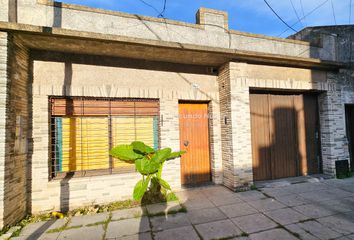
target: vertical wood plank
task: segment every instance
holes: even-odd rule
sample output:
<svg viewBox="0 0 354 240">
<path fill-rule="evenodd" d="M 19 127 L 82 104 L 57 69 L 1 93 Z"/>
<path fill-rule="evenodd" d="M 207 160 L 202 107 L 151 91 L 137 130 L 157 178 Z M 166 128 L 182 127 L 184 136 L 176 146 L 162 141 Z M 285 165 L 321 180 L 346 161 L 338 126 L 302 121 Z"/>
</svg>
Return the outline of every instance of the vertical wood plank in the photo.
<svg viewBox="0 0 354 240">
<path fill-rule="evenodd" d="M 208 104 L 190 103 L 179 103 L 180 141 L 180 148 L 188 152 L 181 157 L 181 180 L 182 184 L 197 184 L 207 182 L 209 182 L 211 178 L 210 160 L 209 151 L 209 137 L 208 114 Z M 187 147 L 184 143 L 188 143 Z"/>
</svg>

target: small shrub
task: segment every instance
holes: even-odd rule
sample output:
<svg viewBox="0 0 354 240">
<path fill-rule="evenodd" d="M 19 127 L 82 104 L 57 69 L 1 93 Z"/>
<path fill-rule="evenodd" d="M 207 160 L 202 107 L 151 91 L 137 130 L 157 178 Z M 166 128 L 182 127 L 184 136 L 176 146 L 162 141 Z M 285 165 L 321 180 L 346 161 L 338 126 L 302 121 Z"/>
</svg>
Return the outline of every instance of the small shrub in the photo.
<svg viewBox="0 0 354 240">
<path fill-rule="evenodd" d="M 182 151 L 172 152 L 171 148 L 165 148 L 160 150 L 156 150 L 139 141 L 135 141 L 128 145 L 119 145 L 109 151 L 113 157 L 133 164 L 134 162 L 137 171 L 142 175 L 142 179 L 136 183 L 133 192 L 133 199 L 139 201 L 141 200 L 142 204 L 146 204 L 167 201 L 168 191 L 172 191 L 170 185 L 162 177 L 163 164 L 167 161 L 179 157 L 186 152 Z"/>
</svg>

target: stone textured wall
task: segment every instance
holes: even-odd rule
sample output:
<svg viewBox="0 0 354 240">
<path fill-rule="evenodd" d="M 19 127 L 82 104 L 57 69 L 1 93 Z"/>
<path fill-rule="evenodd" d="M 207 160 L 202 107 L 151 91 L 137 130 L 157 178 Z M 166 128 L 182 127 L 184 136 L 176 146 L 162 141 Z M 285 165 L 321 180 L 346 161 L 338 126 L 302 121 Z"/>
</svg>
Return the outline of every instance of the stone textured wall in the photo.
<svg viewBox="0 0 354 240">
<path fill-rule="evenodd" d="M 219 102 L 218 86 L 216 76 L 211 75 L 170 71 L 127 68 L 112 65 L 108 66 L 91 65 L 68 62 L 53 62 L 34 60 L 33 75 L 33 142 L 32 169 L 32 212 L 37 213 L 43 211 L 58 210 L 63 204 L 73 208 L 94 203 L 104 203 L 131 198 L 131 192 L 136 182 L 141 177 L 136 173 L 122 174 L 77 178 L 70 179 L 68 184 L 58 180 L 48 180 L 48 151 L 49 145 L 48 124 L 48 96 L 54 95 L 59 96 L 63 95 L 63 88 L 64 80 L 71 76 L 71 86 L 66 86 L 65 91 L 69 96 L 120 97 L 143 98 L 158 98 L 160 102 L 160 112 L 162 121 L 160 123 L 160 139 L 161 147 L 169 146 L 176 150 L 180 149 L 179 135 L 178 100 L 189 100 L 210 101 L 210 105 L 213 112 L 213 120 L 217 123 L 212 125 L 211 146 L 212 158 L 211 160 L 213 179 L 217 184 L 222 182 L 219 112 Z M 180 179 L 180 159 L 167 162 L 165 166 L 164 178 L 171 183 L 172 187 L 176 190 L 181 187 Z"/>
<path fill-rule="evenodd" d="M 22 219 L 27 213 L 27 178 L 28 146 L 27 147 L 30 116 L 28 106 L 28 98 L 29 94 L 28 89 L 28 50 L 24 47 L 10 35 L 1 32 L 0 40 L 1 52 L 1 75 L 0 73 L 2 91 L 1 92 L 1 137 L 1 157 L 0 162 L 1 168 L 1 183 L 3 187 L 1 190 L 1 215 L 0 226 L 10 225 Z"/>
<path fill-rule="evenodd" d="M 0 90 L 0 148 L 0 205 L 0 228 L 2 228 L 4 223 L 3 219 L 4 213 L 4 200 L 5 170 L 5 150 L 6 142 L 5 144 L 6 128 L 6 105 L 8 97 L 7 93 L 8 71 L 7 61 L 8 43 L 8 34 L 4 32 L 0 32 Z"/>
<path fill-rule="evenodd" d="M 335 161 L 340 160 L 350 160 L 349 158 L 348 140 L 346 134 L 345 104 L 354 104 L 354 98 L 353 94 L 354 90 L 354 86 L 351 80 L 352 78 L 353 71 L 349 70 L 341 70 L 339 74 L 328 74 L 328 81 L 331 87 L 328 91 L 320 95 L 319 99 L 320 105 L 320 115 L 321 133 L 322 153 L 323 167 L 324 173 L 335 175 Z"/>
<path fill-rule="evenodd" d="M 230 77 L 230 73 L 229 62 L 219 69 L 219 74 L 218 78 L 220 97 L 220 110 L 221 138 L 221 142 L 223 174 L 223 184 L 229 188 L 234 189 L 234 174 L 233 151 L 233 139 L 232 128 L 233 122 L 231 116 L 231 100 Z"/>
<path fill-rule="evenodd" d="M 0 21 L 8 21 L 9 19 L 8 15 L 9 11 L 9 0 L 0 0 L 0 7 L 1 5 L 0 12 Z"/>
<path fill-rule="evenodd" d="M 222 118 L 227 118 L 227 125 L 223 120 L 221 125 L 222 139 L 223 173 L 224 171 L 224 184 L 233 189 L 240 189 L 247 188 L 253 180 L 252 165 L 252 142 L 251 138 L 250 113 L 249 99 L 250 89 L 303 91 L 312 90 L 322 91 L 326 92 L 319 96 L 320 109 L 327 108 L 333 104 L 335 111 L 342 115 L 343 104 L 341 101 L 341 96 L 337 92 L 333 90 L 333 84 L 337 83 L 339 87 L 343 84 L 339 80 L 340 76 L 336 73 L 329 73 L 315 70 L 281 67 L 255 65 L 242 63 L 229 63 L 220 69 L 219 82 L 221 109 L 221 114 Z M 324 113 L 321 109 L 321 129 L 322 133 L 321 138 L 330 140 L 322 142 L 322 154 L 324 157 L 324 169 L 325 173 L 333 173 L 333 158 L 342 157 L 347 154 L 347 149 L 341 142 L 334 144 L 338 139 L 338 135 L 333 133 L 340 130 L 341 141 L 343 138 L 343 127 L 342 123 L 343 117 L 338 118 L 331 112 Z M 321 101 L 322 97 L 327 95 L 327 102 Z"/>
</svg>

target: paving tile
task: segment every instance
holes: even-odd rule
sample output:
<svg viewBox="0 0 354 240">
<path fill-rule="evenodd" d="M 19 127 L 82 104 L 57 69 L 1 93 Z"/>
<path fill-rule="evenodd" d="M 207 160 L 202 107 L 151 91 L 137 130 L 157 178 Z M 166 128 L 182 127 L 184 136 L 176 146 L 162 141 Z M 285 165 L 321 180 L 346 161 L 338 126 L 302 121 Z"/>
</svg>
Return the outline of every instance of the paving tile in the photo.
<svg viewBox="0 0 354 240">
<path fill-rule="evenodd" d="M 318 240 L 320 239 L 316 237 L 311 234 L 300 227 L 299 225 L 295 224 L 292 224 L 284 226 L 288 231 L 297 236 L 301 239 L 304 240 Z"/>
<path fill-rule="evenodd" d="M 173 211 L 179 211 L 182 207 L 178 201 L 173 201 L 175 202 L 160 203 L 148 205 L 146 206 L 147 212 L 150 216 L 151 215 L 162 213 L 167 213 Z"/>
<path fill-rule="evenodd" d="M 203 192 L 199 189 L 193 189 L 191 190 L 185 190 L 177 192 L 175 194 L 178 198 L 181 201 L 185 201 L 189 199 L 201 199 L 206 198 L 206 197 Z"/>
<path fill-rule="evenodd" d="M 287 207 L 285 205 L 281 203 L 274 199 L 270 198 L 266 199 L 264 199 L 255 201 L 251 201 L 247 203 L 259 211 L 263 212 L 278 209 Z"/>
<path fill-rule="evenodd" d="M 227 238 L 238 236 L 240 236 L 242 232 L 239 228 L 234 225 L 231 220 L 222 220 L 220 221 L 219 221 L 195 225 L 195 227 L 203 239 L 204 240 Z"/>
<path fill-rule="evenodd" d="M 348 240 L 354 240 L 354 234 L 349 235 L 345 236 Z"/>
<path fill-rule="evenodd" d="M 260 189 L 260 191 L 268 196 L 272 197 L 276 197 L 292 194 L 294 194 L 286 188 L 284 187 L 279 187 L 275 188 L 264 188 Z"/>
<path fill-rule="evenodd" d="M 335 231 L 346 235 L 354 233 L 354 220 L 353 216 L 346 214 L 339 214 L 335 215 L 322 218 L 317 219 L 318 222 L 327 227 Z"/>
<path fill-rule="evenodd" d="M 192 210 L 187 212 L 187 216 L 191 223 L 194 224 L 198 224 L 203 223 L 220 220 L 225 219 L 228 217 L 217 208 L 206 208 L 208 209 L 204 209 Z"/>
<path fill-rule="evenodd" d="M 214 208 L 215 206 L 213 203 L 204 196 L 202 198 L 198 198 L 188 199 L 186 200 L 181 202 L 187 209 L 188 210 L 197 209 L 210 208 Z"/>
<path fill-rule="evenodd" d="M 348 197 L 350 198 L 345 198 L 340 201 L 343 203 L 349 205 L 352 210 L 354 210 L 354 197 Z"/>
<path fill-rule="evenodd" d="M 341 236 L 343 236 L 337 232 L 334 231 L 316 221 L 305 221 L 307 222 L 297 223 L 296 225 L 305 231 L 318 238 L 321 239 L 325 240 L 326 239 L 332 239 L 340 237 Z"/>
<path fill-rule="evenodd" d="M 61 232 L 57 232 L 55 233 L 47 233 L 42 235 L 38 240 L 56 240 L 58 239 L 60 234 L 61 234 Z"/>
<path fill-rule="evenodd" d="M 127 219 L 118 221 L 113 221 L 109 223 L 107 229 L 106 234 L 106 238 L 120 238 L 120 237 L 133 235 L 144 232 L 147 232 L 151 230 L 150 227 L 148 217 L 143 216 L 145 217 L 131 219 Z"/>
<path fill-rule="evenodd" d="M 234 218 L 232 218 L 232 221 L 243 231 L 249 234 L 252 233 L 270 229 L 277 227 L 278 225 L 270 219 L 265 216 L 264 215 L 259 213 L 260 214 L 256 214 L 250 215 Z"/>
<path fill-rule="evenodd" d="M 85 226 L 87 225 L 105 221 L 108 220 L 109 216 L 109 213 L 101 213 L 97 214 L 91 215 L 75 216 L 71 218 L 67 227 L 80 226 Z"/>
<path fill-rule="evenodd" d="M 340 199 L 342 200 L 330 200 L 321 202 L 315 204 L 317 205 L 332 211 L 335 212 L 342 213 L 349 212 L 354 210 L 354 201 L 352 205 L 351 203 L 344 201 L 346 200 Z"/>
<path fill-rule="evenodd" d="M 119 236 L 119 240 L 152 240 L 152 233 L 150 232 L 143 232 L 145 233 L 141 233 L 137 234 L 124 237 L 120 237 Z M 106 238 L 106 240 L 117 240 L 118 238 Z"/>
<path fill-rule="evenodd" d="M 335 240 L 350 240 L 352 239 L 347 236 L 343 236 L 343 237 L 336 238 Z M 353 239 L 354 239 L 354 238 L 353 237 Z"/>
<path fill-rule="evenodd" d="M 67 221 L 67 219 L 57 219 L 59 220 L 54 220 L 46 221 L 35 223 L 30 224 L 23 228 L 20 234 L 20 237 L 25 236 L 29 237 L 27 238 L 32 238 L 37 239 L 43 234 L 50 230 L 62 227 L 63 226 L 64 226 Z"/>
<path fill-rule="evenodd" d="M 204 195 L 208 197 L 222 195 L 231 195 L 234 193 L 231 190 L 223 186 L 212 186 L 210 187 L 202 188 L 201 191 Z"/>
<path fill-rule="evenodd" d="M 283 229 L 274 229 L 266 231 L 265 231 L 258 233 L 252 234 L 248 237 L 252 240 L 281 240 L 295 240 L 299 239 L 290 234 L 290 233 Z"/>
<path fill-rule="evenodd" d="M 309 219 L 309 217 L 297 212 L 290 208 L 282 208 L 284 209 L 279 209 L 263 213 L 281 225 L 287 225 L 293 223 L 295 223 Z"/>
<path fill-rule="evenodd" d="M 275 199 L 287 206 L 291 207 L 296 206 L 302 205 L 310 203 L 310 201 L 309 200 L 304 198 L 299 195 L 295 194 L 289 194 L 291 195 L 286 195 L 276 196 Z"/>
<path fill-rule="evenodd" d="M 221 206 L 234 204 L 238 203 L 242 203 L 244 202 L 240 199 L 234 194 L 222 194 L 215 196 L 211 196 L 207 198 L 216 206 Z"/>
<path fill-rule="evenodd" d="M 302 205 L 294 207 L 292 208 L 295 210 L 299 212 L 308 217 L 313 218 L 317 218 L 324 217 L 336 214 L 338 212 L 331 210 L 327 209 L 318 205 L 312 204 L 305 204 L 307 205 Z"/>
<path fill-rule="evenodd" d="M 262 192 L 254 190 L 250 191 L 248 191 L 235 193 L 236 196 L 242 200 L 246 201 L 246 202 L 250 201 L 254 201 L 263 199 L 268 198 Z"/>
<path fill-rule="evenodd" d="M 165 230 L 160 232 L 156 232 L 154 235 L 154 239 L 157 240 L 164 240 L 168 239 L 181 240 L 198 240 L 200 239 L 192 226 L 186 226 L 184 227 L 176 228 Z"/>
<path fill-rule="evenodd" d="M 165 216 L 160 216 L 152 217 L 151 216 L 150 221 L 152 225 L 152 230 L 155 231 L 159 231 L 174 228 L 191 225 L 191 224 L 188 219 L 186 213 L 180 213 L 176 214 L 173 214 Z"/>
<path fill-rule="evenodd" d="M 10 239 L 12 240 L 57 240 L 61 232 L 57 232 L 55 233 L 44 233 L 40 236 L 36 235 L 37 236 L 24 236 L 14 237 Z M 1 237 L 5 236 L 3 234 L 0 238 L 2 240 L 5 239 L 9 239 L 7 238 L 1 238 Z"/>
<path fill-rule="evenodd" d="M 59 236 L 58 240 L 75 240 L 79 239 L 92 240 L 102 239 L 104 235 L 104 230 L 102 225 L 97 226 L 88 227 L 76 228 L 63 231 Z"/>
<path fill-rule="evenodd" d="M 140 217 L 146 214 L 146 211 L 145 207 L 135 207 L 137 208 L 132 208 L 120 210 L 113 211 L 112 213 L 112 217 L 111 219 L 112 221 L 125 219 L 134 218 Z"/>
<path fill-rule="evenodd" d="M 335 199 L 342 199 L 346 197 L 348 197 L 352 195 L 352 193 L 347 192 L 340 189 L 323 189 L 325 190 L 321 190 L 310 192 L 308 192 L 300 194 L 299 195 L 306 199 L 317 202 L 325 201 Z"/>
<path fill-rule="evenodd" d="M 246 203 L 238 203 L 240 204 L 236 204 L 219 207 L 220 210 L 226 215 L 230 218 L 247 215 L 253 214 L 259 212 L 257 210 L 250 206 Z"/>
<path fill-rule="evenodd" d="M 289 191 L 293 193 L 300 194 L 305 193 L 318 191 L 323 190 L 328 190 L 330 187 L 327 185 L 323 183 L 308 183 L 309 182 L 305 183 L 295 184 L 288 186 L 290 187 L 286 187 Z"/>
</svg>

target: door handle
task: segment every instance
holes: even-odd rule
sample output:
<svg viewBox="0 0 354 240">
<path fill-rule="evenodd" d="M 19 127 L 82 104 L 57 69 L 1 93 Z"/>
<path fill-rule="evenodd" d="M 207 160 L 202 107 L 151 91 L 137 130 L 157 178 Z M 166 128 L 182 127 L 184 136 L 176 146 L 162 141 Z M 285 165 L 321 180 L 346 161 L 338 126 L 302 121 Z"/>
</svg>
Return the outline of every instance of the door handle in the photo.
<svg viewBox="0 0 354 240">
<path fill-rule="evenodd" d="M 189 141 L 187 140 L 184 141 L 184 146 L 187 147 L 189 145 Z"/>
</svg>

